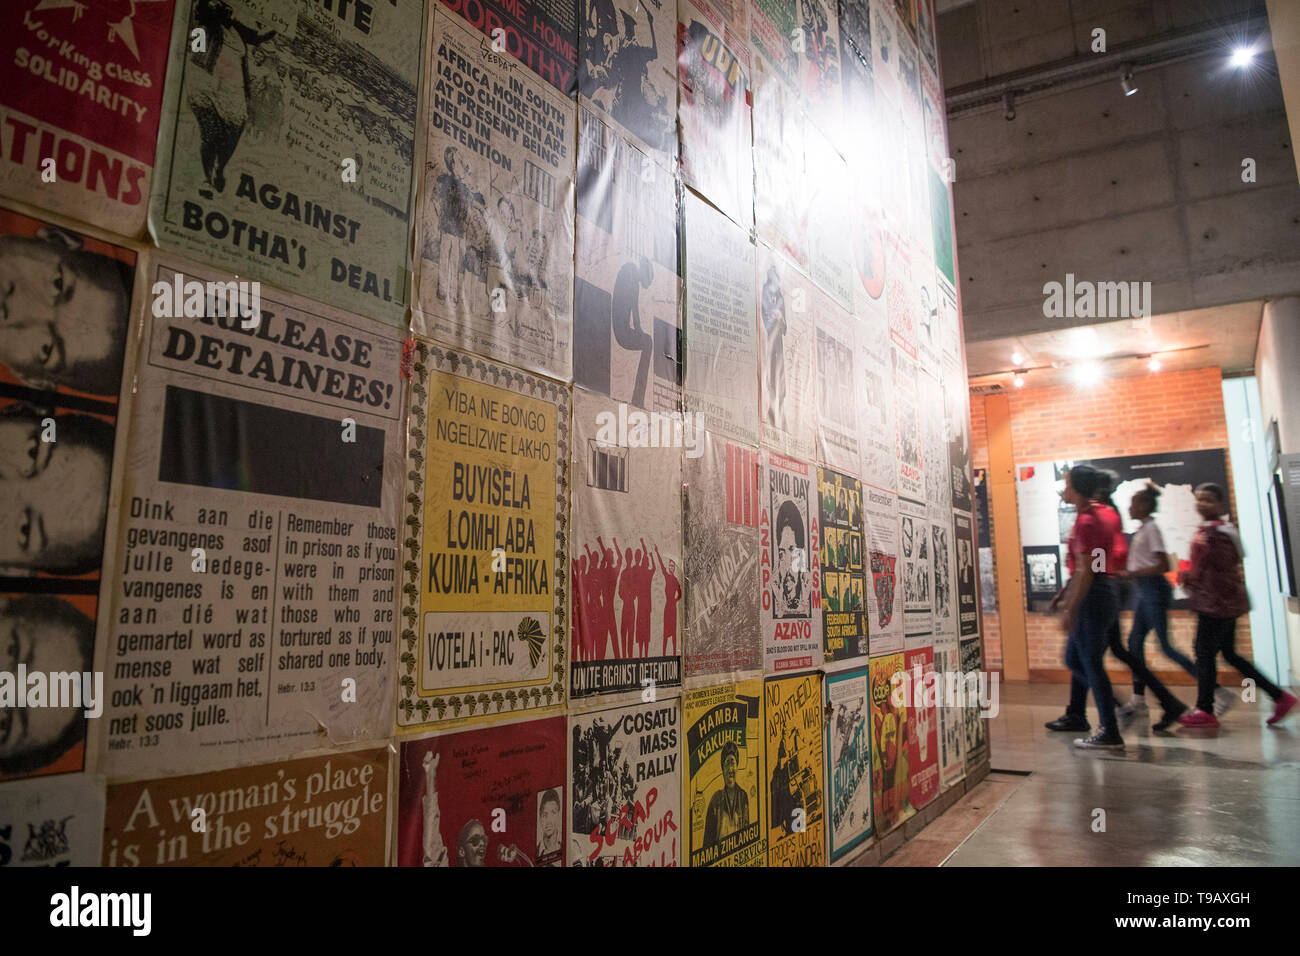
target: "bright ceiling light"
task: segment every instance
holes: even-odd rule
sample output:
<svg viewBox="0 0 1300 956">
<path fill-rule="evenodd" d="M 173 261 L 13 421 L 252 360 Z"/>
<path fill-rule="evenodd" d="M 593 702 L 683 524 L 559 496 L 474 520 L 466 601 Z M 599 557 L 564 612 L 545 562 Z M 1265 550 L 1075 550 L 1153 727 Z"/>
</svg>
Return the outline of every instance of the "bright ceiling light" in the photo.
<svg viewBox="0 0 1300 956">
<path fill-rule="evenodd" d="M 1239 68 L 1243 68 L 1250 65 L 1253 61 L 1256 54 L 1253 47 L 1243 46 L 1233 50 L 1230 60 L 1230 64 L 1234 67 Z"/>
<path fill-rule="evenodd" d="M 1100 364 L 1096 362 L 1084 362 L 1074 367 L 1073 377 L 1076 384 L 1084 387 L 1096 385 L 1102 381 L 1104 373 Z"/>
<path fill-rule="evenodd" d="M 1012 353 L 1011 360 L 1014 365 L 1019 365 L 1023 363 L 1024 359 L 1023 355 L 1018 351 Z"/>
<path fill-rule="evenodd" d="M 1025 384 L 1025 376 L 1021 373 L 1017 373 L 1014 378 L 1014 386 L 1017 388 L 1023 388 Z"/>
<path fill-rule="evenodd" d="M 1162 364 L 1158 357 L 1154 356 L 1150 356 L 1148 363 L 1148 369 L 1152 372 L 1157 372 L 1161 369 Z"/>
</svg>

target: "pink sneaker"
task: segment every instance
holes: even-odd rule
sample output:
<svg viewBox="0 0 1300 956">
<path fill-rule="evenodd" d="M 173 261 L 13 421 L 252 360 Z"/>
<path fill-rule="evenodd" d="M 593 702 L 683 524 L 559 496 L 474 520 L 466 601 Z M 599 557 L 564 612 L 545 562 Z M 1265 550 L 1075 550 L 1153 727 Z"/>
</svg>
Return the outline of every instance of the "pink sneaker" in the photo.
<svg viewBox="0 0 1300 956">
<path fill-rule="evenodd" d="M 1266 724 L 1272 726 L 1282 721 L 1297 703 L 1297 697 L 1291 693 L 1284 692 L 1283 696 L 1276 702 L 1274 712 L 1272 716 L 1266 720 Z"/>
<path fill-rule="evenodd" d="M 1192 728 L 1216 728 L 1220 726 L 1218 719 L 1213 715 L 1197 708 L 1190 713 L 1182 715 L 1178 719 L 1180 726 Z"/>
</svg>

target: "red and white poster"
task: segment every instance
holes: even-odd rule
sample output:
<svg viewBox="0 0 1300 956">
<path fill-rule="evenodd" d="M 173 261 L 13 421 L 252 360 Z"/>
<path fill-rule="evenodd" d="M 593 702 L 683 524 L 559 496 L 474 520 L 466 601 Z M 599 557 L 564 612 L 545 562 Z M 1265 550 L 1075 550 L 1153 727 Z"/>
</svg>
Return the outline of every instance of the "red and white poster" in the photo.
<svg viewBox="0 0 1300 956">
<path fill-rule="evenodd" d="M 900 692 L 906 690 L 911 718 L 911 732 L 908 738 L 910 786 L 910 804 L 917 809 L 924 807 L 939 793 L 940 777 L 937 695 L 938 689 L 935 680 L 934 651 L 932 645 L 905 651 L 907 678 L 900 686 Z"/>
</svg>

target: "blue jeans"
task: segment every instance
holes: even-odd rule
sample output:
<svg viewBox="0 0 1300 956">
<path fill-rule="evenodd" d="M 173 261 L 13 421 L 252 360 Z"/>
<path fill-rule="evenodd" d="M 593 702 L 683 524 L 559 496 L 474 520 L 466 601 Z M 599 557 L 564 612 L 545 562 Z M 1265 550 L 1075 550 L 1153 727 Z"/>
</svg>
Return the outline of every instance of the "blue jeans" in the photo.
<svg viewBox="0 0 1300 956">
<path fill-rule="evenodd" d="M 1091 690 L 1099 713 L 1099 724 L 1101 732 L 1117 732 L 1115 720 L 1115 702 L 1110 682 L 1104 668 L 1103 658 L 1108 646 L 1109 632 L 1118 615 L 1118 599 L 1114 580 L 1107 575 L 1096 575 L 1079 607 L 1074 627 L 1068 637 L 1064 660 L 1073 674 L 1070 712 L 1083 717 L 1082 689 L 1086 687 Z"/>
<path fill-rule="evenodd" d="M 1154 630 L 1165 655 L 1193 677 L 1197 677 L 1197 670 L 1192 660 L 1175 648 L 1170 641 L 1168 633 L 1167 612 L 1172 602 L 1172 589 L 1165 576 L 1143 576 L 1132 579 L 1135 586 L 1135 603 L 1132 627 L 1128 644 L 1130 653 L 1140 661 L 1145 661 L 1144 645 L 1148 632 Z M 1134 694 L 1142 694 L 1147 684 L 1135 674 L 1133 684 Z"/>
</svg>

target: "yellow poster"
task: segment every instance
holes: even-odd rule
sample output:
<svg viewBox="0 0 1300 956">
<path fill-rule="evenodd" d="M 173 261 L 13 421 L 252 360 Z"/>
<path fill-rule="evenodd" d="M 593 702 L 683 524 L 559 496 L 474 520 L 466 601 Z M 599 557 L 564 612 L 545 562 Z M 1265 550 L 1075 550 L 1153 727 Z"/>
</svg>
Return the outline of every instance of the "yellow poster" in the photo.
<svg viewBox="0 0 1300 956">
<path fill-rule="evenodd" d="M 733 683 L 725 683 L 685 693 L 684 702 L 686 736 L 687 800 L 689 804 L 689 866 L 762 866 L 767 862 L 765 817 L 764 738 L 761 719 L 762 682 L 757 679 Z"/>
<path fill-rule="evenodd" d="M 824 757 L 821 687 L 821 674 L 814 672 L 796 676 L 767 679 L 764 683 L 764 715 L 769 815 L 766 825 L 769 866 L 808 867 L 825 866 Z"/>
</svg>

